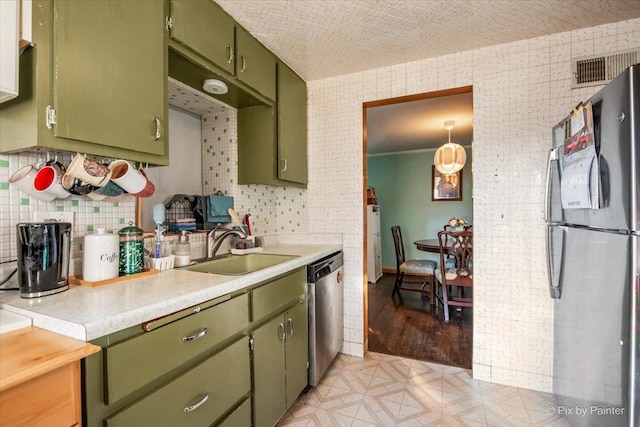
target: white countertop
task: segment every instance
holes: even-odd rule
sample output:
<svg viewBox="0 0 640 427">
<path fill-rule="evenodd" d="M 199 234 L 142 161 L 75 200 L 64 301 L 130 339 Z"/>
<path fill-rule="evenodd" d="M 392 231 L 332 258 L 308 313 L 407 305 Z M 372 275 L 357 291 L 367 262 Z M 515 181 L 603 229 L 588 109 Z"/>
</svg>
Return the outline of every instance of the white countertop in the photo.
<svg viewBox="0 0 640 427">
<path fill-rule="evenodd" d="M 187 308 L 258 283 L 303 266 L 342 249 L 342 244 L 279 244 L 266 246 L 263 253 L 297 255 L 292 260 L 241 276 L 230 276 L 201 273 L 178 269 L 162 271 L 154 275 L 96 287 L 71 286 L 69 290 L 42 298 L 28 299 L 20 298 L 18 292 L 3 292 L 0 296 L 0 308 L 31 318 L 34 326 L 77 339 L 87 341 Z"/>
</svg>

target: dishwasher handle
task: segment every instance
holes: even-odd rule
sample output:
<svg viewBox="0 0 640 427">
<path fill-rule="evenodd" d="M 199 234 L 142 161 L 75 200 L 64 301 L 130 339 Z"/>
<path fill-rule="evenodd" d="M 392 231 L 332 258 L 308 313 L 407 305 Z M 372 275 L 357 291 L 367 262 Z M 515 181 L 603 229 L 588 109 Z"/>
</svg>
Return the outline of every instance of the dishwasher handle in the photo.
<svg viewBox="0 0 640 427">
<path fill-rule="evenodd" d="M 309 265 L 307 269 L 307 283 L 315 283 L 322 278 L 341 268 L 344 264 L 343 259 L 343 253 L 340 251 L 322 259 L 321 259 L 315 263 Z"/>
</svg>

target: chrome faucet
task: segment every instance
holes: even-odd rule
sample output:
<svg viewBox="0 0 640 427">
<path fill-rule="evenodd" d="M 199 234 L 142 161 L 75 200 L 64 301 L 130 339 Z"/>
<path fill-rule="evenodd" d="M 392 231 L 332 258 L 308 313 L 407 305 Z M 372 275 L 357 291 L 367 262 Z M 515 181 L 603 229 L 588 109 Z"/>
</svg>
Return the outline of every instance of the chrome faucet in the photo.
<svg viewBox="0 0 640 427">
<path fill-rule="evenodd" d="M 244 231 L 240 230 L 225 228 L 219 224 L 207 234 L 207 258 L 213 258 L 225 238 L 230 235 L 236 235 L 243 239 L 247 237 L 247 235 Z M 219 237 L 215 237 L 216 232 L 223 232 Z"/>
</svg>

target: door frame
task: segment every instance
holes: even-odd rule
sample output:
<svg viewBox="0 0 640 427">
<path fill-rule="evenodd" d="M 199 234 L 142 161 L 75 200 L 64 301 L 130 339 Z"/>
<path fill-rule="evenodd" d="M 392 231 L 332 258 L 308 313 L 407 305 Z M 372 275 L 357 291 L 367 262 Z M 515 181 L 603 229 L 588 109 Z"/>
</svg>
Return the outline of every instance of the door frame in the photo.
<svg viewBox="0 0 640 427">
<path fill-rule="evenodd" d="M 363 168 L 362 204 L 363 220 L 363 269 L 362 273 L 363 281 L 363 354 L 368 353 L 368 280 L 367 269 L 368 265 L 367 252 L 367 244 L 368 240 L 366 231 L 367 229 L 367 196 L 366 192 L 367 186 L 367 108 L 403 103 L 456 95 L 473 92 L 473 85 L 454 88 L 427 92 L 423 93 L 363 102 L 362 107 L 362 133 L 363 137 L 362 144 Z"/>
</svg>

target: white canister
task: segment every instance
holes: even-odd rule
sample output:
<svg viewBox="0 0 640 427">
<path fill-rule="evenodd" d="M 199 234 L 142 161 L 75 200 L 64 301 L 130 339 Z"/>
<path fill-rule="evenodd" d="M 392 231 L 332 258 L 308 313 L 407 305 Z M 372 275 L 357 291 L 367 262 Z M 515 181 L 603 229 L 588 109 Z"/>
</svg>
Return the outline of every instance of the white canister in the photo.
<svg viewBox="0 0 640 427">
<path fill-rule="evenodd" d="M 106 232 L 105 228 L 97 228 L 96 233 L 84 236 L 83 259 L 83 280 L 91 282 L 106 280 L 118 277 L 119 273 L 119 236 Z"/>
</svg>

